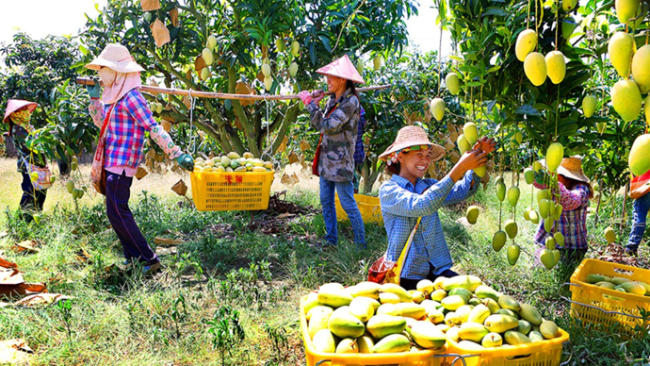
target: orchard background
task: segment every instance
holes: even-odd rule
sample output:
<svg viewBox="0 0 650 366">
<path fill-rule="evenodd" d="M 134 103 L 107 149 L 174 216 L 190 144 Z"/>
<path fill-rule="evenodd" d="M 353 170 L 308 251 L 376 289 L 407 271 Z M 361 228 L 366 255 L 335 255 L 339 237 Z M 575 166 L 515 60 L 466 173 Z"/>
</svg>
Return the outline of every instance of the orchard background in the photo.
<svg viewBox="0 0 650 366">
<path fill-rule="evenodd" d="M 25 225 L 18 217 L 19 179 L 13 158 L 1 158 L 0 223 L 2 257 L 18 264 L 28 282 L 46 282 L 49 291 L 73 297 L 73 301 L 40 308 L 5 308 L 0 314 L 0 328 L 5 339 L 22 338 L 34 349 L 33 364 L 243 364 L 292 365 L 306 362 L 298 322 L 298 298 L 327 281 L 350 285 L 366 279 L 368 266 L 387 248 L 384 226 L 367 224 L 369 250 L 358 252 L 352 243 L 349 224 L 343 223 L 344 240 L 336 251 L 324 252 L 311 248 L 325 235 L 316 180 L 308 174 L 318 137 L 299 101 L 249 102 L 197 99 L 194 106 L 188 98 L 146 94 L 149 104 L 163 107 L 153 115 L 170 127 L 173 138 L 186 151 L 205 156 L 248 151 L 275 163 L 274 195 L 270 209 L 263 212 L 199 212 L 169 188 L 181 178 L 189 185 L 189 178 L 150 141 L 145 145 L 147 174 L 132 190 L 135 219 L 163 260 L 164 270 L 151 280 L 104 268 L 120 260 L 120 245 L 105 216 L 102 197 L 91 193 L 74 200 L 65 189 L 66 181 L 88 186 L 89 165 L 72 165 L 73 157 L 92 152 L 98 131 L 87 114 L 88 96 L 74 78 L 92 75 L 84 66 L 110 42 L 124 43 L 146 71 L 142 74 L 144 83 L 172 88 L 248 94 L 292 94 L 324 85 L 314 70 L 342 55 L 349 55 L 369 85 L 393 84 L 392 88 L 360 95 L 368 123 L 364 136 L 366 152 L 360 192 L 376 196 L 384 166 L 378 159 L 403 125 L 419 123 L 449 153 L 427 173 L 441 178 L 457 160 L 456 142 L 465 122 L 475 122 L 481 135 L 496 138 L 499 148 L 490 161 L 482 190 L 469 202 L 442 210 L 443 229 L 459 272 L 475 274 L 494 287 L 534 305 L 572 335 L 562 354 L 568 364 L 621 365 L 650 363 L 650 335 L 641 329 L 634 338 L 574 321 L 559 285 L 569 281 L 572 268 L 532 269 L 535 225 L 519 218 L 525 206 L 535 207 L 534 192 L 519 173 L 543 156 L 551 142 L 561 142 L 567 155 L 584 155 L 584 169 L 597 189 L 588 220 L 590 257 L 613 256 L 617 245 L 608 245 L 602 234 L 607 225 L 616 229 L 618 244 L 625 244 L 631 223 L 631 204 L 625 193 L 629 179 L 628 154 L 635 139 L 647 129 L 647 114 L 624 121 L 611 102 L 612 87 L 622 78 L 611 60 L 607 45 L 616 31 L 628 31 L 639 49 L 648 43 L 648 1 L 641 2 L 639 17 L 627 27 L 618 20 L 613 1 L 586 1 L 564 10 L 562 2 L 529 0 L 443 0 L 419 3 L 408 0 L 321 1 L 281 0 L 219 1 L 161 1 L 161 9 L 144 13 L 138 0 L 110 0 L 98 17 L 91 17 L 77 35 L 36 39 L 20 32 L 0 50 L 5 65 L 0 71 L 0 105 L 11 99 L 27 99 L 40 103 L 33 119 L 58 180 L 48 193 L 42 222 Z M 520 210 L 511 213 L 520 225 L 517 241 L 523 251 L 515 267 L 508 264 L 504 252 L 494 253 L 490 243 L 501 214 L 493 180 L 502 175 L 507 185 L 521 187 Z M 532 84 L 515 52 L 517 36 L 527 28 L 536 30 L 539 53 L 561 50 L 566 59 L 566 76 L 561 83 Z M 426 52 L 409 51 L 405 20 L 431 4 L 440 11 L 430 24 L 451 33 L 451 53 Z M 159 20 L 169 32 L 170 42 L 157 46 L 151 26 Z M 34 254 L 14 253 L 13 245 L 26 240 L 36 240 L 40 251 Z M 443 98 L 446 108 L 443 119 L 434 119 L 428 105 L 433 98 Z M 482 209 L 477 225 L 469 226 L 463 219 L 467 206 L 474 204 Z M 598 100 L 595 114 L 586 118 L 581 103 L 590 94 Z M 202 56 L 211 34 L 217 40 L 209 67 Z M 460 91 L 452 95 L 444 80 L 452 73 L 458 76 Z M 634 265 L 647 268 L 648 247 L 643 244 Z M 261 69 L 265 57 L 270 61 L 272 82 L 266 86 Z M 180 239 L 176 246 L 156 245 L 155 237 Z"/>
</svg>

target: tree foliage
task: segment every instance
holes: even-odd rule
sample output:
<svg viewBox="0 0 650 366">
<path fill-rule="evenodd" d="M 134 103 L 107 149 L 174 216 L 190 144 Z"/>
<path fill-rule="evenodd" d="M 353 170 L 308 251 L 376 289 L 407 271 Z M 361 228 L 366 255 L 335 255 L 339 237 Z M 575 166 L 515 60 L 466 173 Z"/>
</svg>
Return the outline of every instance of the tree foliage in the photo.
<svg viewBox="0 0 650 366">
<path fill-rule="evenodd" d="M 407 33 L 404 20 L 417 11 L 411 0 L 321 1 L 286 0 L 204 1 L 199 0 L 179 1 L 164 0 L 160 9 L 147 16 L 143 13 L 138 0 L 111 0 L 97 19 L 90 19 L 81 35 L 84 57 L 76 66 L 80 66 L 100 53 L 108 42 L 121 43 L 128 47 L 138 63 L 145 67 L 147 76 L 155 77 L 169 87 L 231 93 L 242 92 L 260 94 L 265 92 L 260 70 L 264 58 L 269 58 L 274 82 L 268 94 L 291 93 L 320 86 L 315 69 L 346 53 L 356 60 L 364 54 L 400 50 L 407 44 Z M 195 125 L 216 141 L 222 150 L 242 152 L 247 150 L 256 155 L 273 154 L 281 144 L 301 110 L 300 105 L 294 101 L 268 102 L 270 111 L 267 116 L 267 102 L 250 103 L 226 100 L 200 99 L 193 113 Z M 189 103 L 177 97 L 147 96 L 152 101 L 164 102 L 166 106 L 162 116 L 177 123 L 189 123 Z M 215 62 L 210 66 L 211 77 L 203 82 L 197 75 L 195 64 L 211 34 L 217 38 L 214 56 Z M 156 48 L 150 26 L 158 20 L 164 22 L 170 34 L 171 42 Z M 299 65 L 299 72 L 294 79 L 288 74 L 288 67 L 293 61 Z M 300 44 L 300 52 L 295 56 L 289 51 L 294 40 Z M 268 134 L 272 146 L 265 146 Z M 178 22 L 172 15 L 178 10 Z"/>
</svg>

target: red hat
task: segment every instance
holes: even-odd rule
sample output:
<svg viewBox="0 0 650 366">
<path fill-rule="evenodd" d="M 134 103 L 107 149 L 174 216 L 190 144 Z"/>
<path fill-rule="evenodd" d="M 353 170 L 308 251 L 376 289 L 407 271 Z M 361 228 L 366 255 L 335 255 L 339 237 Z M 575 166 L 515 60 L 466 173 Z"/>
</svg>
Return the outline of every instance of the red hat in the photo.
<svg viewBox="0 0 650 366">
<path fill-rule="evenodd" d="M 8 101 L 8 102 L 5 114 L 3 121 L 4 123 L 8 123 L 9 118 L 13 113 L 26 108 L 33 112 L 37 108 L 38 104 L 34 102 L 31 102 L 23 100 L 16 100 L 12 99 Z"/>
<path fill-rule="evenodd" d="M 324 75 L 328 75 L 343 78 L 361 84 L 365 83 L 361 76 L 355 67 L 352 63 L 347 55 L 344 56 L 321 68 L 316 71 L 318 73 Z"/>
</svg>

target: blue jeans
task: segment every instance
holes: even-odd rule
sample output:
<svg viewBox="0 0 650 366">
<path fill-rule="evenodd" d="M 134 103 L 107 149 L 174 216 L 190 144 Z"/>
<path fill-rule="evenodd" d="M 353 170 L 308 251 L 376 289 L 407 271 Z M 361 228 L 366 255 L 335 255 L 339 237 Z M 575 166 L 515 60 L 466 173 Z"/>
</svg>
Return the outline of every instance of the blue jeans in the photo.
<svg viewBox="0 0 650 366">
<path fill-rule="evenodd" d="M 650 193 L 635 200 L 634 205 L 634 225 L 630 234 L 629 241 L 628 239 L 627 249 L 634 251 L 637 251 L 645 231 L 646 225 L 646 220 L 650 206 Z"/>
<path fill-rule="evenodd" d="M 335 189 L 338 194 L 341 205 L 347 214 L 350 220 L 354 235 L 354 242 L 359 246 L 365 249 L 366 247 L 364 224 L 358 207 L 354 197 L 353 188 L 353 182 L 338 182 L 330 181 L 320 177 L 320 198 L 322 206 L 324 220 L 327 234 L 325 238 L 328 243 L 334 245 L 338 245 L 337 225 L 337 221 L 335 203 Z"/>
</svg>

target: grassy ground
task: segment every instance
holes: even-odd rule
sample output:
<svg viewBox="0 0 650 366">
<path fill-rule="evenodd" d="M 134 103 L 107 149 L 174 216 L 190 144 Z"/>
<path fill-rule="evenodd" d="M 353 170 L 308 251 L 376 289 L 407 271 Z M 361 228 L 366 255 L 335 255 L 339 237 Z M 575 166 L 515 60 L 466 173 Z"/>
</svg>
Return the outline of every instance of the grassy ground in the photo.
<svg viewBox="0 0 650 366">
<path fill-rule="evenodd" d="M 339 282 L 348 285 L 365 279 L 368 267 L 387 247 L 383 226 L 366 225 L 369 250 L 358 252 L 351 241 L 352 233 L 349 225 L 340 226 L 343 238 L 337 250 L 323 252 L 309 247 L 325 235 L 323 221 L 316 208 L 306 214 L 280 217 L 265 213 L 252 216 L 246 212 L 197 212 L 168 188 L 180 178 L 175 174 L 151 175 L 133 185 L 131 205 L 140 228 L 150 241 L 157 236 L 183 239 L 175 254 L 159 246 L 164 269 L 152 279 L 104 268 L 120 260 L 120 244 L 109 226 L 100 197 L 84 197 L 77 212 L 60 182 L 49 192 L 43 223 L 26 225 L 18 221 L 15 211 L 19 197 L 19 183 L 12 160 L 0 160 L 0 207 L 10 207 L 0 220 L 0 229 L 10 233 L 0 241 L 3 257 L 18 264 L 28 282 L 47 282 L 49 291 L 74 296 L 72 307 L 54 306 L 34 309 L 6 308 L 0 312 L 0 331 L 4 339 L 24 338 L 36 352 L 33 364 L 98 365 L 297 365 L 305 362 L 298 322 L 298 302 L 300 297 L 324 282 Z M 489 243 L 498 223 L 498 205 L 491 185 L 486 192 L 480 192 L 468 202 L 482 206 L 479 222 L 470 228 L 456 222 L 464 213 L 467 204 L 445 209 L 441 212 L 444 231 L 458 271 L 478 275 L 486 282 L 517 298 L 538 306 L 544 317 L 554 319 L 571 334 L 571 342 L 564 347 L 563 360 L 573 365 L 627 365 L 650 356 L 650 338 L 642 331 L 637 339 L 627 339 L 614 332 L 577 324 L 571 320 L 566 301 L 560 298 L 559 285 L 567 281 L 572 269 L 543 270 L 531 267 L 533 225 L 520 218 L 518 242 L 525 250 L 516 266 L 510 268 L 503 253 L 493 253 Z M 301 182 L 291 190 L 275 182 L 274 191 L 287 189 L 287 199 L 301 207 L 318 206 L 315 180 L 301 175 Z M 38 240 L 41 250 L 38 254 L 15 254 L 10 250 L 13 243 L 28 239 Z M 602 227 L 595 228 L 592 216 L 589 223 L 593 249 L 603 246 L 601 238 Z M 530 187 L 523 184 L 520 211 L 530 203 Z M 90 262 L 80 262 L 75 253 L 82 248 L 92 256 Z M 606 220 L 611 211 L 606 205 L 600 212 Z M 240 328 L 246 336 L 242 341 L 236 337 Z M 640 253 L 648 257 L 647 245 Z"/>
</svg>

